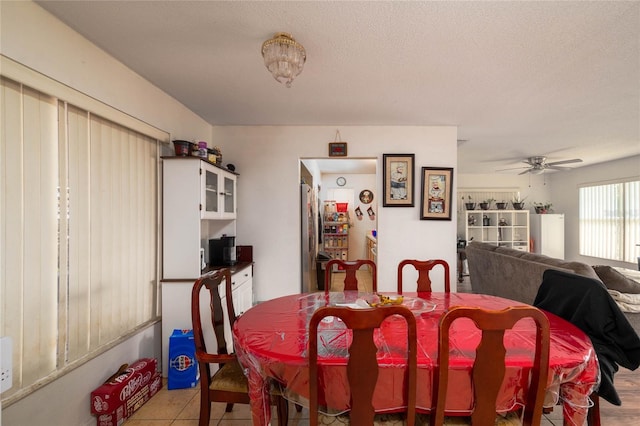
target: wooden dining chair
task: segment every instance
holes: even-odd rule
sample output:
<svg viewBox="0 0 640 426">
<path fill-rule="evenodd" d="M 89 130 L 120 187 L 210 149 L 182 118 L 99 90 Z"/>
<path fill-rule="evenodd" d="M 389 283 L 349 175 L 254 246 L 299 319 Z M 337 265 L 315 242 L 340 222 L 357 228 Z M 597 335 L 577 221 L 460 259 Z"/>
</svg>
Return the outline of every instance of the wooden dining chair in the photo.
<svg viewBox="0 0 640 426">
<path fill-rule="evenodd" d="M 194 284 L 192 290 L 191 307 L 192 323 L 196 353 L 196 358 L 200 374 L 200 409 L 199 426 L 209 425 L 209 421 L 212 402 L 226 402 L 226 412 L 231 412 L 234 403 L 249 404 L 248 381 L 235 354 L 229 354 L 224 333 L 224 325 L 227 320 L 232 328 L 236 318 L 232 297 L 231 275 L 228 267 L 208 273 L 200 277 Z M 206 327 L 202 321 L 201 304 L 200 297 L 208 294 L 208 303 L 210 307 L 210 323 L 217 342 L 217 353 L 208 352 L 204 338 L 204 331 Z M 278 391 L 274 390 L 272 394 L 272 404 L 277 405 L 278 425 L 286 426 L 288 419 L 288 403 Z M 220 290 L 224 284 L 225 290 L 227 315 L 225 316 Z M 211 364 L 217 365 L 218 369 L 211 375 Z"/>
<path fill-rule="evenodd" d="M 449 336 L 452 323 L 461 318 L 470 318 L 482 332 L 481 341 L 477 348 L 472 374 L 473 396 L 475 403 L 471 417 L 466 419 L 473 425 L 493 425 L 496 420 L 496 400 L 500 391 L 506 369 L 505 364 L 506 351 L 503 340 L 506 330 L 512 329 L 518 321 L 524 318 L 531 318 L 535 322 L 536 334 L 534 359 L 530 374 L 529 386 L 525 393 L 525 402 L 521 416 L 510 415 L 506 424 L 539 425 L 541 420 L 549 367 L 550 333 L 548 320 L 544 313 L 535 307 L 525 306 L 514 306 L 498 311 L 493 311 L 470 307 L 453 307 L 441 317 L 439 329 L 438 354 L 438 366 L 434 375 L 432 413 L 430 421 L 431 426 L 442 425 L 445 417 L 445 407 L 449 375 L 449 357 L 450 353 Z"/>
<path fill-rule="evenodd" d="M 329 294 L 332 280 L 332 274 L 334 265 L 345 271 L 344 287 L 344 291 L 357 291 L 358 289 L 357 271 L 361 269 L 364 266 L 368 266 L 372 277 L 372 291 L 377 292 L 377 276 L 376 263 L 370 260 L 366 259 L 351 261 L 345 261 L 337 259 L 332 259 L 326 263 L 325 280 L 325 286 L 324 284 L 325 293 Z"/>
<path fill-rule="evenodd" d="M 403 290 L 403 270 L 405 266 L 410 265 L 414 267 L 418 271 L 417 288 L 416 292 L 432 292 L 431 280 L 429 274 L 433 268 L 439 265 L 443 267 L 444 271 L 444 276 L 445 292 L 450 293 L 450 271 L 448 263 L 444 260 L 438 259 L 426 260 L 424 261 L 407 259 L 400 262 L 398 266 L 397 277 L 397 288 L 398 294 L 402 294 Z"/>
<path fill-rule="evenodd" d="M 309 326 L 309 367 L 310 425 L 317 426 L 319 419 L 318 387 L 319 383 L 318 348 L 318 326 L 323 318 L 330 316 L 342 320 L 347 328 L 352 330 L 352 338 L 347 366 L 347 375 L 350 391 L 349 425 L 362 425 L 385 424 L 381 421 L 385 419 L 396 421 L 395 416 L 403 416 L 403 424 L 410 426 L 415 425 L 416 407 L 417 344 L 416 320 L 414 314 L 405 306 L 395 305 L 365 309 L 354 309 L 347 307 L 321 307 L 313 314 Z M 378 377 L 377 348 L 374 341 L 374 330 L 378 328 L 384 320 L 393 315 L 401 315 L 407 323 L 407 366 L 405 378 L 407 409 L 404 414 L 376 416 L 372 401 Z M 330 416 L 320 414 L 325 425 Z"/>
</svg>

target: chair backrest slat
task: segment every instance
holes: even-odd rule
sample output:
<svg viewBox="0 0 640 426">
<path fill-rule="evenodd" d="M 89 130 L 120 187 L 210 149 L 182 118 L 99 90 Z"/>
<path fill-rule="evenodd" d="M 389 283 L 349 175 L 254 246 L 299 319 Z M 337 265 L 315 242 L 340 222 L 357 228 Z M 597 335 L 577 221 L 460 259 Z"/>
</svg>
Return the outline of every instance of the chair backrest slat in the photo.
<svg viewBox="0 0 640 426">
<path fill-rule="evenodd" d="M 418 260 L 407 259 L 400 262 L 398 266 L 397 277 L 397 288 L 398 294 L 402 294 L 403 290 L 403 270 L 405 266 L 410 265 L 414 267 L 418 271 L 417 288 L 416 292 L 432 292 L 432 283 L 429 274 L 432 269 L 438 265 L 442 266 L 444 270 L 444 279 L 445 287 L 444 289 L 446 293 L 450 293 L 450 269 L 448 263 L 442 259 Z"/>
<path fill-rule="evenodd" d="M 327 307 L 319 308 L 311 318 L 309 326 L 309 348 L 310 424 L 314 426 L 318 425 L 318 335 L 318 326 L 323 318 L 330 316 L 339 318 L 343 321 L 347 328 L 352 330 L 353 337 L 349 349 L 349 358 L 347 366 L 347 374 L 351 395 L 350 424 L 359 425 L 366 425 L 373 424 L 375 413 L 372 401 L 378 377 L 377 348 L 374 342 L 374 330 L 378 328 L 385 319 L 393 315 L 401 315 L 407 323 L 407 359 L 406 382 L 407 399 L 406 425 L 413 426 L 415 421 L 417 359 L 417 342 L 416 321 L 412 312 L 404 306 L 386 306 L 367 309 L 353 309 L 346 307 Z"/>
<path fill-rule="evenodd" d="M 204 288 L 208 293 L 208 299 L 210 310 L 210 316 L 211 322 L 216 339 L 218 354 L 227 354 L 227 344 L 224 333 L 225 324 L 229 322 L 231 328 L 236 317 L 231 296 L 231 276 L 229 268 L 224 268 L 204 275 L 195 282 L 192 291 L 191 309 L 192 315 L 192 322 L 196 351 L 208 352 L 205 344 L 203 326 L 201 321 L 200 302 L 201 292 Z M 227 315 L 226 316 L 222 305 L 221 290 L 221 286 L 225 286 L 225 294 Z"/>
<path fill-rule="evenodd" d="M 377 271 L 375 262 L 367 259 L 363 259 L 352 261 L 345 261 L 337 259 L 332 259 L 326 263 L 325 280 L 325 293 L 329 294 L 332 280 L 331 276 L 332 274 L 334 265 L 339 268 L 345 271 L 344 291 L 357 291 L 358 289 L 357 271 L 361 269 L 364 266 L 369 266 L 372 278 L 372 291 L 377 292 Z"/>
<path fill-rule="evenodd" d="M 444 420 L 449 368 L 449 346 L 450 330 L 453 322 L 461 318 L 470 318 L 482 332 L 481 342 L 477 348 L 472 374 L 475 406 L 472 415 L 472 424 L 482 425 L 494 424 L 496 416 L 496 402 L 505 374 L 506 349 L 504 345 L 504 335 L 506 331 L 512 329 L 517 322 L 525 318 L 531 318 L 535 324 L 536 337 L 529 386 L 525 393 L 526 397 L 523 418 L 523 425 L 539 424 L 542 414 L 547 377 L 548 377 L 550 340 L 549 321 L 542 311 L 534 307 L 526 306 L 516 306 L 497 311 L 493 311 L 470 307 L 453 307 L 441 317 L 438 347 L 438 363 L 437 372 L 434 376 L 434 388 L 432 405 L 436 409 L 432 411 L 431 426 L 443 424 Z"/>
</svg>

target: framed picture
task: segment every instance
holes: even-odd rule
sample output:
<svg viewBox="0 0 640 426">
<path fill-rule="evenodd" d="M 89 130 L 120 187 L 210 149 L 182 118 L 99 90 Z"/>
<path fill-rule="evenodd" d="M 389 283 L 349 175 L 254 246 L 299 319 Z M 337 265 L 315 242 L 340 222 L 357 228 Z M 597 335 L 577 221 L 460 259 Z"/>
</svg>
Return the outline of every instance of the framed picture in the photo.
<svg viewBox="0 0 640 426">
<path fill-rule="evenodd" d="M 329 156 L 332 157 L 346 157 L 347 155 L 347 143 L 345 142 L 333 142 L 329 143 Z"/>
<path fill-rule="evenodd" d="M 383 154 L 383 207 L 414 207 L 414 164 L 415 154 Z"/>
<path fill-rule="evenodd" d="M 364 204 L 370 204 L 373 200 L 374 196 L 372 191 L 367 189 L 360 191 L 359 197 L 360 201 Z"/>
<path fill-rule="evenodd" d="M 421 220 L 451 220 L 452 203 L 453 168 L 422 167 L 421 191 Z"/>
</svg>

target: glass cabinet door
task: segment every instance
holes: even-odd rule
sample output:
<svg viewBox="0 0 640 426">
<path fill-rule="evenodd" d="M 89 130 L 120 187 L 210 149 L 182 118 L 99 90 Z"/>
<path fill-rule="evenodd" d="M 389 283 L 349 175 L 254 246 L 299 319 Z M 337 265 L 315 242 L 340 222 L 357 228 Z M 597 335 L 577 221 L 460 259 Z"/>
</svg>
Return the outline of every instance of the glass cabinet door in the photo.
<svg viewBox="0 0 640 426">
<path fill-rule="evenodd" d="M 205 195 L 204 193 L 205 214 L 218 213 L 219 211 L 219 178 L 218 174 L 213 171 L 204 168 L 205 176 Z"/>
<path fill-rule="evenodd" d="M 228 213 L 231 214 L 235 213 L 235 179 L 224 176 L 224 213 Z"/>
</svg>

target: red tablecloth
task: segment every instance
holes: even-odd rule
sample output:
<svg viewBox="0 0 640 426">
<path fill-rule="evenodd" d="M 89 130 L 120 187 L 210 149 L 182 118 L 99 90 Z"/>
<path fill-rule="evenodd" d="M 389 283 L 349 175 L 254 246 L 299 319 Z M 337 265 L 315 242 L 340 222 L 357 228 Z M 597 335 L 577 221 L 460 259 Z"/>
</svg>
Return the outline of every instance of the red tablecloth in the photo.
<svg viewBox="0 0 640 426">
<path fill-rule="evenodd" d="M 268 425 L 271 415 L 267 397 L 269 379 L 274 379 L 286 387 L 286 395 L 301 403 L 308 395 L 308 371 L 307 348 L 308 323 L 315 310 L 320 306 L 353 303 L 359 298 L 373 296 L 352 292 L 339 292 L 326 296 L 322 293 L 295 294 L 260 303 L 246 312 L 235 323 L 233 331 L 235 349 L 248 377 L 254 425 Z M 569 425 L 585 425 L 590 394 L 599 381 L 598 361 L 589 338 L 572 324 L 548 312 L 551 329 L 550 371 L 545 406 L 552 407 L 561 400 L 565 419 Z M 492 296 L 461 293 L 434 293 L 405 293 L 405 302 L 416 314 L 418 333 L 418 368 L 417 407 L 424 412 L 430 409 L 433 365 L 437 363 L 438 322 L 444 311 L 453 306 L 472 306 L 490 309 L 500 309 L 522 303 Z M 320 361 L 321 405 L 331 412 L 341 412 L 349 409 L 349 388 L 346 376 L 347 346 L 350 334 L 338 319 L 322 323 L 319 349 Z M 381 369 L 374 397 L 374 406 L 381 411 L 403 408 L 404 369 L 406 353 L 406 324 L 399 318 L 390 317 L 376 336 L 379 348 L 378 358 Z M 470 371 L 480 333 L 470 321 L 463 318 L 455 323 L 451 336 L 450 376 L 446 410 L 449 415 L 468 415 L 473 405 Z M 511 411 L 523 402 L 521 390 L 531 364 L 535 335 L 533 321 L 524 320 L 504 336 L 507 347 L 507 371 L 497 411 Z"/>
</svg>

